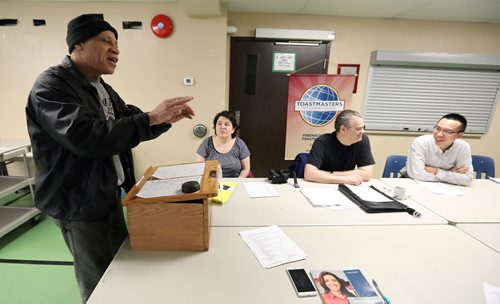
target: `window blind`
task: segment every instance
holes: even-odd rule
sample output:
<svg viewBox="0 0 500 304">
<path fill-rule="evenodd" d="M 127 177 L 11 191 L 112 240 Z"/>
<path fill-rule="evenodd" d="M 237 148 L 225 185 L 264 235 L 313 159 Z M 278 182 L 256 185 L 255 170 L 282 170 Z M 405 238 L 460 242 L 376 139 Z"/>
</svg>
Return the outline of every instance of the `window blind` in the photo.
<svg viewBox="0 0 500 304">
<path fill-rule="evenodd" d="M 369 70 L 368 81 L 363 112 L 367 130 L 402 131 L 431 131 L 439 118 L 446 114 L 454 112 L 464 115 L 468 121 L 466 133 L 473 134 L 483 134 L 487 132 L 499 94 L 500 78 L 500 71 L 496 70 L 417 66 L 399 66 L 392 64 L 388 66 L 371 65 Z"/>
</svg>

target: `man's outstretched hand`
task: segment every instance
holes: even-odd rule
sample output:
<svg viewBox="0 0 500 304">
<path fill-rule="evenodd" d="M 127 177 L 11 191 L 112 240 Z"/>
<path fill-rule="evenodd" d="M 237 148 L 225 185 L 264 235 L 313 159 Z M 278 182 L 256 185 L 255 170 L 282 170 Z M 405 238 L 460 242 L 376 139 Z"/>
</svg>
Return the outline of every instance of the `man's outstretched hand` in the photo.
<svg viewBox="0 0 500 304">
<path fill-rule="evenodd" d="M 148 113 L 150 121 L 150 125 L 155 125 L 163 123 L 174 123 L 186 118 L 192 119 L 195 114 L 191 107 L 187 103 L 194 98 L 190 96 L 183 96 L 181 97 L 176 97 L 162 101 L 155 109 Z"/>
</svg>

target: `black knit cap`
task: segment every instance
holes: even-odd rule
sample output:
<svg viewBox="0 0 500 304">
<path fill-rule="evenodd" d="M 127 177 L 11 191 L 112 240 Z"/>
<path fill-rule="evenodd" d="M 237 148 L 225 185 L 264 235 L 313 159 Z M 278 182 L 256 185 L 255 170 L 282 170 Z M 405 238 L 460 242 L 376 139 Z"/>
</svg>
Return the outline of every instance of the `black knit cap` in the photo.
<svg viewBox="0 0 500 304">
<path fill-rule="evenodd" d="M 76 43 L 84 42 L 98 34 L 104 31 L 112 31 L 114 34 L 116 39 L 118 39 L 118 34 L 115 28 L 101 18 L 95 15 L 89 14 L 83 14 L 73 19 L 68 23 L 67 30 L 67 35 L 66 39 L 70 55 Z"/>
</svg>

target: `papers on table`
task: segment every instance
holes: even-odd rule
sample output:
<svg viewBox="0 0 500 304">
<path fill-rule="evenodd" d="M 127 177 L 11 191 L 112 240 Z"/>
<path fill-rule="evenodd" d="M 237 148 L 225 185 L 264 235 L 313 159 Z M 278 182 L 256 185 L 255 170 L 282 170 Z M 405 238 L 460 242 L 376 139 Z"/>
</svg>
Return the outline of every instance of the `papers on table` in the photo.
<svg viewBox="0 0 500 304">
<path fill-rule="evenodd" d="M 279 196 L 279 194 L 275 188 L 269 183 L 265 182 L 247 182 L 243 183 L 246 190 L 249 196 L 253 198 L 262 197 L 270 197 Z"/>
<path fill-rule="evenodd" d="M 357 208 L 357 205 L 336 189 L 332 188 L 301 188 L 300 190 L 309 202 L 314 206 L 321 206 L 328 207 L 333 210 L 340 210 L 344 209 Z"/>
<path fill-rule="evenodd" d="M 490 177 L 488 175 L 488 179 L 489 179 L 495 182 L 500 184 L 500 178 Z"/>
<path fill-rule="evenodd" d="M 360 186 L 346 185 L 349 189 L 361 199 L 364 201 L 377 202 L 386 202 L 391 200 L 372 188 L 367 186 Z"/>
<path fill-rule="evenodd" d="M 461 196 L 464 194 L 451 186 L 444 183 L 438 182 L 430 182 L 420 181 L 416 180 L 417 183 L 421 185 L 429 191 L 435 194 L 454 196 Z"/>
<path fill-rule="evenodd" d="M 307 258 L 307 256 L 293 241 L 288 238 L 278 226 L 274 225 L 267 227 L 259 228 L 240 232 L 239 234 L 264 268 L 270 268 L 287 263 L 300 260 Z"/>
<path fill-rule="evenodd" d="M 500 288 L 493 285 L 491 285 L 487 283 L 483 283 L 483 286 L 487 304 L 500 304 Z"/>
</svg>

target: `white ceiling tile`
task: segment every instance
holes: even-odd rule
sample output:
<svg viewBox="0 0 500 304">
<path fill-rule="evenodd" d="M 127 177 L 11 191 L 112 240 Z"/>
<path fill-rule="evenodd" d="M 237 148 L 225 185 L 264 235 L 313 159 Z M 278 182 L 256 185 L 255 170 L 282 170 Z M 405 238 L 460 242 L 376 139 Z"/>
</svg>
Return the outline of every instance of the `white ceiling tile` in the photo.
<svg viewBox="0 0 500 304">
<path fill-rule="evenodd" d="M 303 6 L 309 1 L 307 0 L 222 0 L 229 4 L 229 11 L 234 12 L 250 12 L 273 13 L 285 13 L 292 14 L 298 13 Z"/>
<path fill-rule="evenodd" d="M 397 15 L 425 4 L 430 0 L 349 0 L 311 0 L 300 13 L 309 14 L 319 14 L 328 15 L 347 16 L 388 18 L 392 18 Z"/>
<path fill-rule="evenodd" d="M 218 16 L 220 9 L 218 1 L 228 4 L 229 12 L 269 13 L 282 14 L 305 14 L 327 16 L 335 16 L 381 18 L 393 18 L 423 20 L 469 22 L 481 22 L 500 23 L 500 0 L 101 0 L 113 2 L 177 2 L 184 7 L 187 14 L 191 16 Z M 63 2 L 80 1 L 95 2 L 100 0 L 59 0 Z M 9 0 L 18 2 L 35 1 L 48 1 L 46 0 Z"/>
<path fill-rule="evenodd" d="M 313 15 L 382 18 L 394 18 L 424 20 L 451 21 L 476 22 L 500 22 L 500 0 L 221 0 L 228 3 L 230 12 L 282 13 L 293 14 L 309 14 Z"/>
<path fill-rule="evenodd" d="M 500 19 L 500 1 L 470 0 L 436 0 L 428 4 L 402 14 L 397 17 L 404 18 L 412 18 L 426 20 L 461 21 L 470 22 L 485 22 Z"/>
</svg>

